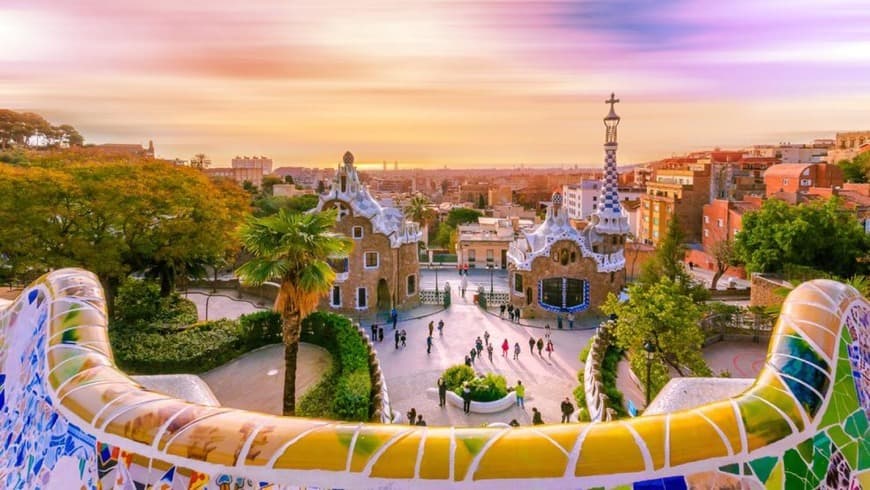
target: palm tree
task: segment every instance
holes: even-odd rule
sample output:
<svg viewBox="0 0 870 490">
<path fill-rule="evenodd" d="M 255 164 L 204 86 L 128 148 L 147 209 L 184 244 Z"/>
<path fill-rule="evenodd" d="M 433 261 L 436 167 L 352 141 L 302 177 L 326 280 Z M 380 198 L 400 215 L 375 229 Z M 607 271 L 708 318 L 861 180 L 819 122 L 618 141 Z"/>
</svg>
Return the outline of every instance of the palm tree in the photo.
<svg viewBox="0 0 870 490">
<path fill-rule="evenodd" d="M 406 205 L 405 212 L 406 216 L 412 220 L 423 225 L 430 214 L 428 207 L 429 201 L 423 195 L 417 195 L 412 198 L 407 206 Z"/>
<path fill-rule="evenodd" d="M 346 236 L 329 232 L 336 220 L 336 210 L 317 213 L 293 213 L 282 208 L 277 214 L 259 218 L 249 218 L 239 231 L 244 248 L 255 257 L 237 269 L 236 273 L 244 284 L 259 285 L 273 278 L 281 284 L 275 303 L 275 310 L 281 314 L 285 360 L 285 372 L 283 406 L 284 415 L 295 415 L 295 379 L 297 358 L 302 319 L 315 309 L 320 299 L 331 291 L 335 273 L 328 263 L 328 259 L 348 257 L 354 242 Z"/>
</svg>

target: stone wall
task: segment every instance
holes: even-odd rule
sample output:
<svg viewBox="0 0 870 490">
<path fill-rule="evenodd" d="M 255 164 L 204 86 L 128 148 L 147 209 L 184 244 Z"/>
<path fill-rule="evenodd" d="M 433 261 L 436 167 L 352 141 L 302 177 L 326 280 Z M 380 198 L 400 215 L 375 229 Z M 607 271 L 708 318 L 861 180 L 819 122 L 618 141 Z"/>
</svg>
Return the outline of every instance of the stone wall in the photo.
<svg viewBox="0 0 870 490">
<path fill-rule="evenodd" d="M 773 275 L 759 274 L 752 274 L 751 281 L 750 306 L 768 307 L 781 305 L 784 300 L 784 296 L 777 291 L 784 288 L 792 289 L 793 285 L 787 281 Z"/>
<path fill-rule="evenodd" d="M 616 325 L 612 322 L 608 321 L 602 323 L 596 334 L 591 340 L 591 344 L 584 368 L 584 388 L 588 413 L 592 422 L 610 421 L 616 419 L 616 412 L 609 404 L 609 398 L 604 392 L 604 385 L 601 372 L 601 367 L 605 354 L 613 339 L 613 331 Z"/>
</svg>

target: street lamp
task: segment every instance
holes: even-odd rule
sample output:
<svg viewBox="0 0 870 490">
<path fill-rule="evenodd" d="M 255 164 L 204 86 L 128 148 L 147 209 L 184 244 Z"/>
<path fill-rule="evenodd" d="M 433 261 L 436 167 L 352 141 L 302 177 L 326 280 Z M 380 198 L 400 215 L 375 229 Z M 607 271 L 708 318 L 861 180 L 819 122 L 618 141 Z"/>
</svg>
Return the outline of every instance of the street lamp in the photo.
<svg viewBox="0 0 870 490">
<path fill-rule="evenodd" d="M 440 300 L 440 291 L 438 283 L 438 266 L 434 267 L 435 273 L 435 282 L 436 298 L 436 302 Z M 433 264 L 430 260 L 430 262 L 429 266 L 431 270 L 433 268 Z"/>
<path fill-rule="evenodd" d="M 649 406 L 650 402 L 651 388 L 651 366 L 654 355 L 656 349 L 653 343 L 648 340 L 644 342 L 643 347 L 646 352 L 647 367 L 646 386 L 646 400 L 645 409 Z"/>
<path fill-rule="evenodd" d="M 490 272 L 490 300 L 491 300 L 494 293 L 493 279 L 494 271 L 495 266 L 494 265 L 492 259 L 488 259 L 487 268 Z"/>
</svg>

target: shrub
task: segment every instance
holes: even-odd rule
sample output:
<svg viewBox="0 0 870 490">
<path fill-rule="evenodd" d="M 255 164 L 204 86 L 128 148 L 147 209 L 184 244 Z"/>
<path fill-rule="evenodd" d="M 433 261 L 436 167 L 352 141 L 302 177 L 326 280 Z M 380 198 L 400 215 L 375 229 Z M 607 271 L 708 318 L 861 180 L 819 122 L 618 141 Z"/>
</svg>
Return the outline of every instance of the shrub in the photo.
<svg viewBox="0 0 870 490">
<path fill-rule="evenodd" d="M 333 357 L 334 375 L 326 378 L 300 400 L 299 405 L 305 409 L 299 413 L 307 416 L 348 420 L 368 420 L 371 412 L 371 381 L 366 344 L 354 325 L 346 317 L 330 313 L 315 312 L 304 320 L 302 326 L 302 340 L 322 346 L 331 352 Z"/>
<path fill-rule="evenodd" d="M 272 311 L 260 311 L 254 313 L 243 315 L 239 318 L 239 327 L 240 338 L 243 343 L 251 348 L 261 347 L 260 346 L 282 342 L 282 321 L 279 313 Z"/>
<path fill-rule="evenodd" d="M 457 391 L 461 396 L 461 387 L 464 382 L 473 380 L 476 376 L 474 370 L 470 367 L 463 364 L 451 366 L 443 373 L 442 378 L 447 387 L 448 390 Z"/>
<path fill-rule="evenodd" d="M 489 373 L 484 376 L 475 378 L 468 383 L 471 390 L 471 398 L 473 401 L 486 402 L 497 400 L 505 397 L 508 392 L 505 377 L 493 373 Z"/>
<path fill-rule="evenodd" d="M 141 328 L 153 330 L 180 330 L 185 328 L 189 325 L 197 322 L 198 317 L 196 307 L 194 303 L 174 293 L 164 298 L 160 297 L 158 285 L 154 282 L 132 278 L 128 278 L 120 287 L 116 298 L 115 309 L 115 320 L 127 324 L 139 324 Z"/>
</svg>

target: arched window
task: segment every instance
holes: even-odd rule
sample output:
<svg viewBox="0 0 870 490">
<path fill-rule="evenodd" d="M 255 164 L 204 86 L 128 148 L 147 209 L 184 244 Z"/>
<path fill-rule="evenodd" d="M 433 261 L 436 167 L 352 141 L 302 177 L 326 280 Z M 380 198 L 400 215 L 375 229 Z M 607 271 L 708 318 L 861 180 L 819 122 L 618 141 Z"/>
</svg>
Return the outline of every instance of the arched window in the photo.
<svg viewBox="0 0 870 490">
<path fill-rule="evenodd" d="M 588 284 L 585 280 L 563 277 L 554 277 L 540 280 L 538 284 L 539 291 L 538 296 L 538 302 L 540 306 L 549 311 L 582 311 L 588 308 L 589 302 L 589 295 Z"/>
</svg>

